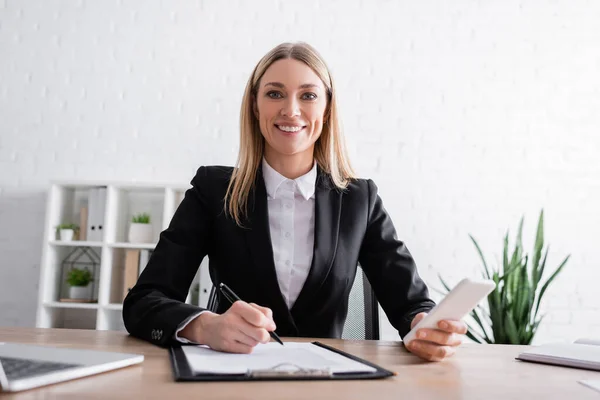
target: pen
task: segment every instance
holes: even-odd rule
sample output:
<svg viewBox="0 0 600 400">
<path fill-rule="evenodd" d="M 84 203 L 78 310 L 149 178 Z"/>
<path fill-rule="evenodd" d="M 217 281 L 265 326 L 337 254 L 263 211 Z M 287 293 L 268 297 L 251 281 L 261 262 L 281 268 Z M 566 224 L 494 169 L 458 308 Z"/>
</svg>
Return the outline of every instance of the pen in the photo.
<svg viewBox="0 0 600 400">
<path fill-rule="evenodd" d="M 236 301 L 241 300 L 226 284 L 222 283 L 220 283 L 219 288 L 222 293 L 232 304 Z M 283 343 L 279 337 L 275 332 L 269 332 L 270 336 L 276 341 L 282 345 L 284 345 Z"/>
</svg>

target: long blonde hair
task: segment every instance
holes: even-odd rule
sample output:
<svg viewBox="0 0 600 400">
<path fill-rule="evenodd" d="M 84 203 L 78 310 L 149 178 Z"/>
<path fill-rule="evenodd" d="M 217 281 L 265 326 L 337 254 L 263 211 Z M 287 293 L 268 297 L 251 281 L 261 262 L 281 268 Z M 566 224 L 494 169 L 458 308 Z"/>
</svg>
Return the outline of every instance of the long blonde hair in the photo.
<svg viewBox="0 0 600 400">
<path fill-rule="evenodd" d="M 314 48 L 306 43 L 283 43 L 275 47 L 262 58 L 254 69 L 247 83 L 243 97 L 240 116 L 240 148 L 237 162 L 230 181 L 225 198 L 225 210 L 241 227 L 243 218 L 247 213 L 247 205 L 249 193 L 253 187 L 263 155 L 265 144 L 260 129 L 259 122 L 253 111 L 253 102 L 256 96 L 260 80 L 268 68 L 275 62 L 282 59 L 294 59 L 302 62 L 308 66 L 317 74 L 324 84 L 328 95 L 328 103 L 321 135 L 315 143 L 314 156 L 319 167 L 328 174 L 336 187 L 340 189 L 346 188 L 350 180 L 356 177 L 350 163 L 339 119 L 338 108 L 333 80 L 328 68 L 323 59 Z"/>
</svg>

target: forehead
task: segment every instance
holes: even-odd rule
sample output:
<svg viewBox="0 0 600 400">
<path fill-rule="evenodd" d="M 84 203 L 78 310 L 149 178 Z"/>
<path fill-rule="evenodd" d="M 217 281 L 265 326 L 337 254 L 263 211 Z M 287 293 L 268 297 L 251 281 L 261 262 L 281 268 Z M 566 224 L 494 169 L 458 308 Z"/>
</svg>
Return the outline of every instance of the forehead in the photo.
<svg viewBox="0 0 600 400">
<path fill-rule="evenodd" d="M 282 59 L 271 64 L 265 72 L 260 82 L 261 87 L 270 82 L 278 82 L 283 84 L 286 88 L 291 89 L 297 88 L 305 84 L 314 84 L 324 89 L 324 84 L 314 70 L 304 63 L 294 59 Z"/>
</svg>

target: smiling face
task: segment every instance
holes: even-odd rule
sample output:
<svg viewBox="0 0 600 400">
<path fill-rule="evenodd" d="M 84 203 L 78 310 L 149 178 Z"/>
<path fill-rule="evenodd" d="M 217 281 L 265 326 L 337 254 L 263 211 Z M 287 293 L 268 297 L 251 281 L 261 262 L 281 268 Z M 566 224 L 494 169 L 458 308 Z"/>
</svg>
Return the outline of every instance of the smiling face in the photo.
<svg viewBox="0 0 600 400">
<path fill-rule="evenodd" d="M 266 70 L 259 83 L 254 104 L 254 115 L 258 119 L 261 132 L 265 140 L 265 157 L 271 165 L 282 162 L 288 159 L 295 158 L 312 165 L 314 146 L 322 131 L 325 113 L 327 106 L 327 92 L 323 83 L 316 73 L 308 66 L 302 62 L 294 59 L 282 59 L 275 62 Z"/>
</svg>

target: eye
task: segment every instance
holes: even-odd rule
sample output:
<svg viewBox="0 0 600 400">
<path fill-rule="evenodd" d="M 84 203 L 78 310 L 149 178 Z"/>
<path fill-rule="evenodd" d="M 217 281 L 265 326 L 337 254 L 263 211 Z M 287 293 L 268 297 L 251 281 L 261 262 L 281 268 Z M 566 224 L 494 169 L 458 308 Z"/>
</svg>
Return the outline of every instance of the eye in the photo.
<svg viewBox="0 0 600 400">
<path fill-rule="evenodd" d="M 279 99 L 283 97 L 281 93 L 277 91 L 270 91 L 266 93 L 266 96 L 272 99 Z"/>
<path fill-rule="evenodd" d="M 313 93 L 306 93 L 302 95 L 302 98 L 305 100 L 315 100 L 317 99 L 317 95 Z"/>
</svg>

